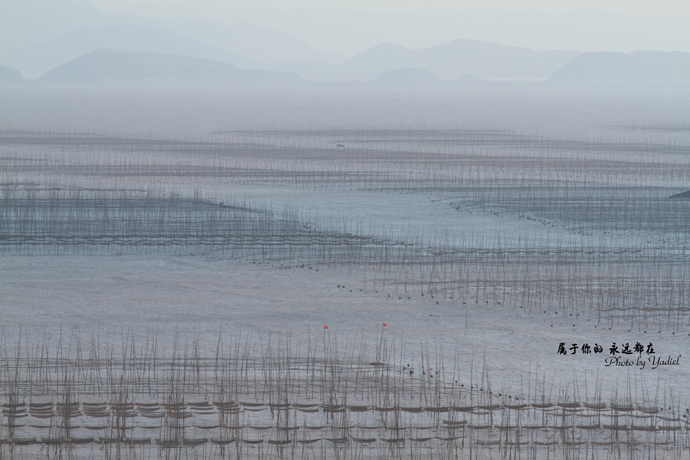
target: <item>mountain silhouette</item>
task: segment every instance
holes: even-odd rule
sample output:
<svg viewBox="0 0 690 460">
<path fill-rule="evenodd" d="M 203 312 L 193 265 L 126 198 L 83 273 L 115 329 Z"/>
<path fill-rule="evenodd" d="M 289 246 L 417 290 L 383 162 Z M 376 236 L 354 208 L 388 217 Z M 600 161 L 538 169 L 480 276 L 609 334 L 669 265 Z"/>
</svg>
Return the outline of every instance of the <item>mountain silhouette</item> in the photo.
<svg viewBox="0 0 690 460">
<path fill-rule="evenodd" d="M 111 26 L 84 28 L 70 32 L 50 41 L 0 53 L 0 62 L 13 68 L 18 69 L 26 75 L 39 76 L 56 67 L 98 49 L 108 49 L 182 55 L 225 62 L 240 67 L 247 68 L 255 66 L 255 61 L 233 53 L 181 35 L 166 29 L 158 27 L 131 25 L 111 25 Z"/>
<path fill-rule="evenodd" d="M 432 47 L 413 50 L 395 44 L 382 44 L 371 48 L 337 65 L 319 69 L 312 68 L 309 73 L 303 72 L 295 66 L 290 67 L 291 70 L 308 78 L 318 80 L 373 80 L 381 74 L 390 70 L 417 68 L 433 73 L 444 79 L 453 80 L 467 74 L 475 75 L 481 78 L 514 79 L 546 79 L 576 55 L 578 51 L 555 51 L 539 52 L 524 48 L 503 46 L 474 40 L 454 40 L 447 43 Z"/>
<path fill-rule="evenodd" d="M 39 81 L 55 83 L 172 83 L 211 84 L 282 85 L 306 84 L 306 80 L 294 74 L 259 70 L 246 70 L 226 63 L 210 60 L 170 54 L 110 50 L 105 49 L 94 51 L 47 72 Z"/>
<path fill-rule="evenodd" d="M 0 83 L 21 83 L 27 81 L 23 77 L 20 72 L 10 68 L 2 66 L 0 66 Z"/>
</svg>

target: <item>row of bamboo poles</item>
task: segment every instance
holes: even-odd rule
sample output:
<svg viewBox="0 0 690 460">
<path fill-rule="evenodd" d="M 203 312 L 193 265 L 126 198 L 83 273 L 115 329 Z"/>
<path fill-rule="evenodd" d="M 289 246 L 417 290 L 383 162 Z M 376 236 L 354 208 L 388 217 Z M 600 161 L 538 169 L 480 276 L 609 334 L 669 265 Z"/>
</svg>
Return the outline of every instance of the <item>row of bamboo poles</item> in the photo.
<svg viewBox="0 0 690 460">
<path fill-rule="evenodd" d="M 40 451 L 52 458 L 131 458 L 144 452 L 151 458 L 184 458 L 188 455 L 204 455 L 200 458 L 300 458 L 305 451 L 322 458 L 357 458 L 363 452 L 377 456 L 378 449 L 391 458 L 420 458 L 487 455 L 494 451 L 513 456 L 549 456 L 559 452 L 576 457 L 586 451 L 598 458 L 614 451 L 661 453 L 667 458 L 682 458 L 689 445 L 687 404 L 671 388 L 645 387 L 632 380 L 606 388 L 601 380 L 576 382 L 554 389 L 552 383 L 530 371 L 522 383 L 495 385 L 484 364 L 473 370 L 459 364 L 458 356 L 444 363 L 442 351 L 423 348 L 421 353 L 408 353 L 379 330 L 375 338 L 342 344 L 328 334 L 314 336 L 295 347 L 288 337 L 270 339 L 257 353 L 254 340 L 219 338 L 214 351 L 207 353 L 198 336 L 176 337 L 171 346 L 153 331 L 123 336 L 121 341 L 95 339 L 85 344 L 77 331 L 54 342 L 28 346 L 13 334 L 6 336 L 0 352 L 0 386 L 3 390 L 0 420 L 0 451 L 9 458 L 28 458 Z"/>
</svg>

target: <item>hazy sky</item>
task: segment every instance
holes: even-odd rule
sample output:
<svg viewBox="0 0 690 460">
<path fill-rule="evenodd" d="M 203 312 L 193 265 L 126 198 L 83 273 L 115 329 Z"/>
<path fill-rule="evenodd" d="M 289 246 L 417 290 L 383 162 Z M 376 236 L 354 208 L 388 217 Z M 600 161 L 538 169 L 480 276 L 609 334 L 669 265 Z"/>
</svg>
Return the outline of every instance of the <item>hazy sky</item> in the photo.
<svg viewBox="0 0 690 460">
<path fill-rule="evenodd" d="M 209 27 L 197 20 L 216 20 L 228 25 L 246 22 L 261 28 L 289 35 L 318 51 L 339 59 L 349 57 L 382 43 L 394 43 L 413 49 L 435 46 L 457 39 L 472 39 L 508 46 L 518 46 L 537 50 L 622 51 L 649 50 L 690 52 L 690 0 L 0 0 L 0 50 L 18 48 L 25 44 L 45 42 L 79 28 L 134 22 L 152 19 L 146 24 L 175 29 L 178 33 L 201 37 Z M 188 22 L 185 27 L 176 29 L 171 24 L 180 20 Z M 189 27 L 196 27 L 196 33 L 188 32 Z"/>
<path fill-rule="evenodd" d="M 440 9 L 489 8 L 513 11 L 524 10 L 536 10 L 559 14 L 589 9 L 626 14 L 643 15 L 690 15 L 690 1 L 684 0 L 422 0 L 245 0 L 90 0 L 91 3 L 108 12 L 114 13 L 149 14 L 155 13 L 163 15 L 190 14 L 205 16 L 212 12 L 221 15 L 234 9 L 256 8 L 277 9 L 300 8 L 352 8 L 366 10 Z"/>
</svg>

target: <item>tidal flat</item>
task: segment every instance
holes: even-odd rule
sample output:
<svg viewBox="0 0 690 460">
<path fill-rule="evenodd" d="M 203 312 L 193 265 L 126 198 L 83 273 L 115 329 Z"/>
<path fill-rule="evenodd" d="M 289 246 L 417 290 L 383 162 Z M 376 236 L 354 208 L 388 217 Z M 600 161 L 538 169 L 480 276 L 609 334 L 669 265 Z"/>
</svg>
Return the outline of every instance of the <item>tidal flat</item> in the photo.
<svg viewBox="0 0 690 460">
<path fill-rule="evenodd" d="M 0 400 L 3 404 L 0 455 L 9 458 L 353 458 L 685 458 L 688 447 L 689 370 L 682 356 L 690 343 L 690 199 L 690 112 L 686 90 L 562 90 L 533 88 L 393 90 L 319 88 L 290 90 L 158 88 L 4 88 L 0 92 L 6 110 L 0 117 Z M 647 365 L 618 366 L 627 360 Z"/>
</svg>

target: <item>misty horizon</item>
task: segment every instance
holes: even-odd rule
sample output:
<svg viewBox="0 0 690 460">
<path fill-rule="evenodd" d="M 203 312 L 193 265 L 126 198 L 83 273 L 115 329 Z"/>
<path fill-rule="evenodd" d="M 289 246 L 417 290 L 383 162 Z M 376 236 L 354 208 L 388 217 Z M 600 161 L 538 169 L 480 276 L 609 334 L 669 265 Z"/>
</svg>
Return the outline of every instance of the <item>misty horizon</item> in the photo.
<svg viewBox="0 0 690 460">
<path fill-rule="evenodd" d="M 480 9 L 470 2 L 462 3 L 466 8 L 450 9 L 441 1 L 426 9 L 411 4 L 393 9 L 384 3 L 369 9 L 347 8 L 335 1 L 317 8 L 306 3 L 274 4 L 252 7 L 238 3 L 222 6 L 209 2 L 199 4 L 197 12 L 181 15 L 186 11 L 184 2 L 175 3 L 169 8 L 155 10 L 149 7 L 158 4 L 153 0 L 137 5 L 125 3 L 117 6 L 106 1 L 33 0 L 19 3 L 3 2 L 2 9 L 7 13 L 0 16 L 0 65 L 7 68 L 3 82 L 19 81 L 12 71 L 18 71 L 26 78 L 34 80 L 57 68 L 99 50 L 157 53 L 216 61 L 240 68 L 292 73 L 312 82 L 339 81 L 373 81 L 383 73 L 395 70 L 416 69 L 432 73 L 444 80 L 455 80 L 465 75 L 486 80 L 546 81 L 579 53 L 690 52 L 690 14 L 662 15 L 663 9 L 623 8 L 578 9 L 572 4 L 559 10 L 526 1 L 509 8 Z M 659 72 L 661 80 L 686 80 L 684 74 L 671 69 L 668 77 Z M 607 78 L 603 69 L 595 80 Z M 642 77 L 632 75 L 630 79 L 636 81 Z M 686 56 L 674 55 L 682 62 Z"/>
</svg>

